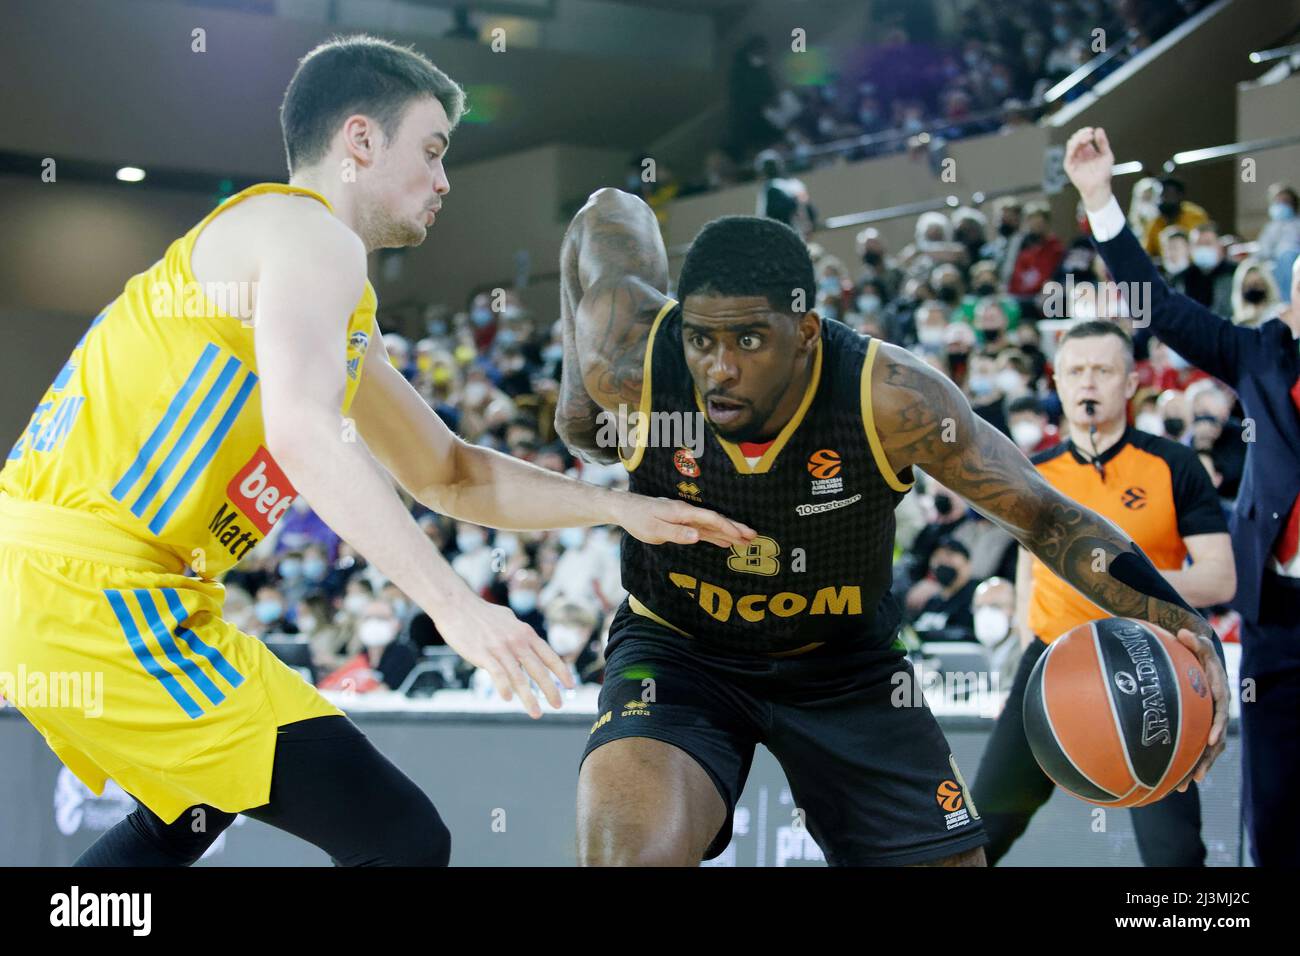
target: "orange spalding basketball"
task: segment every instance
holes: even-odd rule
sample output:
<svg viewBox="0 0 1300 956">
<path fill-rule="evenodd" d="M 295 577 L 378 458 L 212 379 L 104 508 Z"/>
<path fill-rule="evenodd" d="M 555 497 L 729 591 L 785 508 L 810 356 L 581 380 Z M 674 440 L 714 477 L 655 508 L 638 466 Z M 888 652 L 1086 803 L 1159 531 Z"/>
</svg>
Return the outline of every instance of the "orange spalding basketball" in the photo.
<svg viewBox="0 0 1300 956">
<path fill-rule="evenodd" d="M 1032 670 L 1024 700 L 1024 726 L 1033 755 L 1046 774 L 1067 792 L 1086 801 L 1105 806 L 1130 807 L 1155 803 L 1177 786 L 1195 765 L 1207 743 L 1214 707 L 1207 678 L 1195 655 L 1166 631 L 1144 622 L 1122 618 L 1106 618 L 1077 626 L 1050 644 Z"/>
</svg>

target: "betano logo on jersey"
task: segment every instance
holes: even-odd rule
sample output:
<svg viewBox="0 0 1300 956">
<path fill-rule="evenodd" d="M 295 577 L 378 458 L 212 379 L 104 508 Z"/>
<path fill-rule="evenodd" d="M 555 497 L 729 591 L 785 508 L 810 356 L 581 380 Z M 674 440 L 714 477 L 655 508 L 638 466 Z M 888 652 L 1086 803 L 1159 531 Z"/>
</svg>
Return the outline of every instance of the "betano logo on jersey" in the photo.
<svg viewBox="0 0 1300 956">
<path fill-rule="evenodd" d="M 830 586 L 819 589 L 810 599 L 802 594 L 786 591 L 772 595 L 762 594 L 746 594 L 736 597 L 729 590 L 678 572 L 669 572 L 669 580 L 697 600 L 701 608 L 717 620 L 724 623 L 731 619 L 733 611 L 743 620 L 752 623 L 762 622 L 769 613 L 778 617 L 786 618 L 805 613 L 813 615 L 858 615 L 862 613 L 860 586 Z"/>
<path fill-rule="evenodd" d="M 298 494 L 266 448 L 259 446 L 256 453 L 228 484 L 226 491 L 232 507 L 223 502 L 209 525 L 209 529 L 237 560 L 242 559 L 271 529 L 289 509 Z M 240 513 L 247 521 L 239 521 Z"/>
</svg>

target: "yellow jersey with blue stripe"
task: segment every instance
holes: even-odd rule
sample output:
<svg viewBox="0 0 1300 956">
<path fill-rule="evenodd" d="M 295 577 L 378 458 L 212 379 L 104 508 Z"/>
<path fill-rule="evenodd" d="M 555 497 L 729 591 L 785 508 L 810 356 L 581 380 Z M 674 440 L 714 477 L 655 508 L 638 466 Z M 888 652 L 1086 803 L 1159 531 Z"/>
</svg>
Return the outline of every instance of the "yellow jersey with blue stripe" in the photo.
<svg viewBox="0 0 1300 956">
<path fill-rule="evenodd" d="M 169 822 L 196 804 L 236 812 L 268 802 L 278 726 L 342 713 L 258 640 L 222 619 L 224 588 L 215 579 L 258 544 L 290 506 L 296 493 L 266 448 L 252 327 L 239 319 L 252 301 L 241 289 L 198 286 L 189 259 L 196 237 L 212 219 L 251 196 L 268 193 L 302 194 L 328 204 L 309 190 L 267 183 L 235 195 L 168 248 L 161 261 L 129 281 L 121 295 L 93 321 L 39 404 L 0 472 L 0 697 L 17 706 L 64 763 L 96 794 L 110 778 Z M 346 415 L 358 384 L 368 343 L 376 332 L 374 291 L 368 284 L 346 327 L 347 386 L 341 412 Z M 33 691 L 61 674 L 84 678 L 60 697 Z"/>
<path fill-rule="evenodd" d="M 231 197 L 170 246 L 158 263 L 129 280 L 120 296 L 95 318 L 42 398 L 0 472 L 0 495 L 93 514 L 118 530 L 158 546 L 175 564 L 209 580 L 220 576 L 261 541 L 291 505 L 296 492 L 267 449 L 260 400 L 252 323 L 235 317 L 252 292 L 235 284 L 197 283 L 189 261 L 197 236 L 213 219 L 249 197 L 271 193 L 300 194 L 330 205 L 321 195 L 306 189 L 280 184 L 260 184 Z M 369 341 L 377 333 L 375 292 L 369 282 L 349 319 L 345 340 L 348 379 L 341 414 L 349 413 Z"/>
</svg>

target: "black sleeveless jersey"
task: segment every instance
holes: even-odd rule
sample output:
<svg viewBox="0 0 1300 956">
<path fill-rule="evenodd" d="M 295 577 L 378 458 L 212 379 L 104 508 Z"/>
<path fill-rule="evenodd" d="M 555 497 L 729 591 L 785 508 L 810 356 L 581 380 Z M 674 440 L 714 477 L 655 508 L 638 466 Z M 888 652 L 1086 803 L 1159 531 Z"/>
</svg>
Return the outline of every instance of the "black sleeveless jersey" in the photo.
<svg viewBox="0 0 1300 956">
<path fill-rule="evenodd" d="M 780 655 L 831 642 L 866 642 L 887 646 L 894 640 L 901 612 L 890 592 L 896 506 L 911 485 L 910 470 L 901 480 L 890 469 L 879 442 L 871 412 L 870 375 L 879 342 L 834 321 L 823 321 L 810 384 L 796 413 L 753 467 L 738 446 L 719 437 L 709 423 L 684 358 L 680 305 L 670 300 L 659 314 L 649 334 L 639 418 L 624 457 L 632 492 L 692 502 L 747 524 L 760 536 L 745 549 L 728 551 L 707 543 L 651 546 L 624 535 L 621 573 L 631 609 L 701 643 L 735 652 Z M 691 432 L 680 424 L 697 415 Z M 697 457 L 686 445 L 702 449 Z"/>
</svg>

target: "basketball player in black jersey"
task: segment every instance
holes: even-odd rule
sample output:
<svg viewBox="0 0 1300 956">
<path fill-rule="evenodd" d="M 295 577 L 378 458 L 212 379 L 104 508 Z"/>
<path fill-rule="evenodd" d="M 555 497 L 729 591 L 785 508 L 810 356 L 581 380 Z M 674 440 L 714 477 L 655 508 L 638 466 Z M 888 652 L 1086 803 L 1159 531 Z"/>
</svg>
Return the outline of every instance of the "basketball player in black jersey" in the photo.
<svg viewBox="0 0 1300 956">
<path fill-rule="evenodd" d="M 743 549 L 705 549 L 624 541 L 622 575 L 629 597 L 610 628 L 605 685 L 579 775 L 577 856 L 586 864 L 696 864 L 723 851 L 756 744 L 763 743 L 784 767 L 800 818 L 831 864 L 984 865 L 982 824 L 942 732 L 924 702 L 896 636 L 900 610 L 889 592 L 895 509 L 919 466 L 1005 528 L 1065 580 L 1112 614 L 1153 621 L 1194 651 L 1209 677 L 1216 709 L 1209 744 L 1190 778 L 1201 779 L 1222 748 L 1227 715 L 1226 680 L 1211 627 L 1190 610 L 1122 530 L 1053 490 L 1009 440 L 977 418 L 956 386 L 904 350 L 863 336 L 810 310 L 815 280 L 807 249 L 794 231 L 769 219 L 730 216 L 705 225 L 682 262 L 677 302 L 667 296 L 667 260 L 654 216 L 640 199 L 606 188 L 594 194 L 570 226 L 562 251 L 562 312 L 565 352 L 557 427 L 570 447 L 592 459 L 625 461 L 634 492 L 700 503 L 753 528 L 760 535 Z M 642 426 L 613 441 L 633 410 Z M 692 414 L 708 423 L 694 432 L 683 425 Z"/>
</svg>

